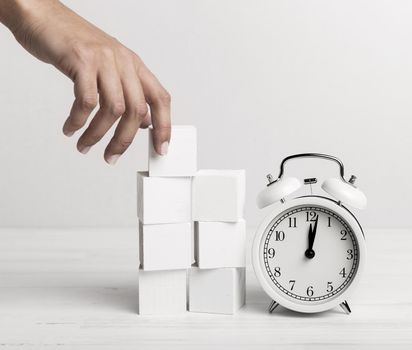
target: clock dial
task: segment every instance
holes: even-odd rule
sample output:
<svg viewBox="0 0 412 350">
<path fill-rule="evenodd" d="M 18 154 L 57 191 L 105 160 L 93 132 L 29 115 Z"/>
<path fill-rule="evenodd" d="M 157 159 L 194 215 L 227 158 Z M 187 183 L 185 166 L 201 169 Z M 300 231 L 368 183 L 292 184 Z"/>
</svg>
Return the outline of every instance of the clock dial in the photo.
<svg viewBox="0 0 412 350">
<path fill-rule="evenodd" d="M 286 298 L 299 303 L 322 303 L 332 299 L 343 293 L 353 280 L 359 264 L 359 249 L 356 237 L 348 223 L 340 216 L 332 210 L 321 206 L 309 205 L 300 205 L 289 209 L 274 218 L 267 227 L 262 237 L 260 252 L 261 262 L 265 277 L 271 286 L 277 289 Z"/>
</svg>

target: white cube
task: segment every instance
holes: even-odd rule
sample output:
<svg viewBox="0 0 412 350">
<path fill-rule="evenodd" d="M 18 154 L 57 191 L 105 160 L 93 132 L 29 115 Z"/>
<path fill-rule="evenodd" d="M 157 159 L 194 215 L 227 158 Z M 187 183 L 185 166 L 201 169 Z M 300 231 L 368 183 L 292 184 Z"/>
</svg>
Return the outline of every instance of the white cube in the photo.
<svg viewBox="0 0 412 350">
<path fill-rule="evenodd" d="M 179 223 L 187 222 L 191 222 L 191 178 L 187 177 L 159 178 L 161 177 L 149 177 L 147 172 L 139 172 L 137 175 L 138 217 L 143 224 Z"/>
<path fill-rule="evenodd" d="M 161 270 L 167 270 L 186 269 L 190 268 L 192 260 L 191 254 L 192 246 L 192 234 L 191 223 L 163 224 L 155 224 L 147 225 L 139 223 L 139 248 L 141 268 L 146 271 Z"/>
<path fill-rule="evenodd" d="M 199 312 L 225 314 L 233 314 L 245 304 L 245 268 L 200 269 L 193 266 L 189 272 L 189 311 L 194 312 Z"/>
<path fill-rule="evenodd" d="M 192 219 L 195 221 L 213 221 L 236 222 L 240 220 L 243 216 L 245 200 L 245 170 L 200 170 L 193 179 L 192 190 Z"/>
<path fill-rule="evenodd" d="M 161 156 L 156 153 L 153 146 L 152 137 L 153 129 L 149 129 L 149 163 L 148 167 L 150 176 L 194 176 L 197 170 L 197 132 L 195 127 L 191 126 L 173 126 L 171 130 L 171 138 L 167 155 Z"/>
<path fill-rule="evenodd" d="M 139 270 L 138 304 L 138 313 L 141 315 L 160 315 L 184 313 L 187 309 L 186 298 L 186 286 L 187 270 L 150 271 Z"/>
<path fill-rule="evenodd" d="M 195 259 L 199 268 L 205 269 L 209 268 L 232 267 L 246 267 L 246 221 L 242 219 L 236 223 L 220 222 L 195 222 Z"/>
<path fill-rule="evenodd" d="M 191 240 L 191 264 L 194 264 L 195 262 L 195 234 L 194 225 L 192 225 Z"/>
</svg>

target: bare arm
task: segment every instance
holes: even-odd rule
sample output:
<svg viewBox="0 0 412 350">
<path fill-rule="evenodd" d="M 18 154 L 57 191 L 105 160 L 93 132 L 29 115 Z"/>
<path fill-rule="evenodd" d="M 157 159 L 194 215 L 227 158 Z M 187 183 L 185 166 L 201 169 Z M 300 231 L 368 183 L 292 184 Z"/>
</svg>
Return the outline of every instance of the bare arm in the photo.
<svg viewBox="0 0 412 350">
<path fill-rule="evenodd" d="M 9 28 L 17 40 L 26 50 L 39 59 L 54 66 L 73 81 L 75 99 L 62 131 L 67 136 L 71 136 L 77 131 L 84 127 L 93 110 L 98 105 L 98 110 L 78 140 L 77 149 L 84 154 L 105 135 L 118 119 L 120 119 L 113 136 L 105 151 L 104 158 L 109 164 L 114 164 L 132 142 L 139 128 L 145 128 L 152 124 L 154 129 L 153 139 L 155 150 L 162 155 L 166 154 L 170 138 L 170 95 L 145 65 L 138 55 L 107 34 L 84 19 L 56 0 L 0 0 L 0 21 Z"/>
</svg>

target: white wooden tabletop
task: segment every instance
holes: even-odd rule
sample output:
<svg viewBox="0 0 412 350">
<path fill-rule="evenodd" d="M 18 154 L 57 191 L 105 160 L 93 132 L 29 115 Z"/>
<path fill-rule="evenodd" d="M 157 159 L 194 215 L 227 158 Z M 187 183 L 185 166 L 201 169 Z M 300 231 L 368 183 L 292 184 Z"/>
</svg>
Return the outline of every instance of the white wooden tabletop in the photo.
<svg viewBox="0 0 412 350">
<path fill-rule="evenodd" d="M 137 294 L 138 240 L 137 231 L 128 229 L 109 230 L 85 229 L 60 230 L 2 229 L 0 233 L 0 349 L 110 349 L 208 349 L 257 349 L 264 348 L 311 349 L 338 349 L 345 348 L 368 349 L 412 349 L 412 230 L 366 230 L 368 260 L 366 271 L 351 304 L 352 314 L 348 316 L 338 308 L 324 313 L 312 315 L 294 313 L 279 307 L 274 314 L 267 314 L 269 299 L 258 285 L 249 263 L 247 278 L 247 305 L 234 316 L 199 314 L 190 313 L 175 317 L 142 317 L 137 314 Z"/>
</svg>

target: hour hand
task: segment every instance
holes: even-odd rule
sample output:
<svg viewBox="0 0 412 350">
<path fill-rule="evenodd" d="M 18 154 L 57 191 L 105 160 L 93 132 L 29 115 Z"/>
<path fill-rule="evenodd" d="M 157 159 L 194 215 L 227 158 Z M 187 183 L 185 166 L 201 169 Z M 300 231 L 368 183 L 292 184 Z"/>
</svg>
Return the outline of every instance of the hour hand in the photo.
<svg viewBox="0 0 412 350">
<path fill-rule="evenodd" d="M 311 225 L 313 224 L 310 224 L 308 236 L 308 248 L 305 252 L 305 256 L 309 259 L 312 259 L 315 255 L 313 248 L 314 241 L 316 236 L 318 220 L 318 215 L 315 220 L 314 226 Z"/>
</svg>

